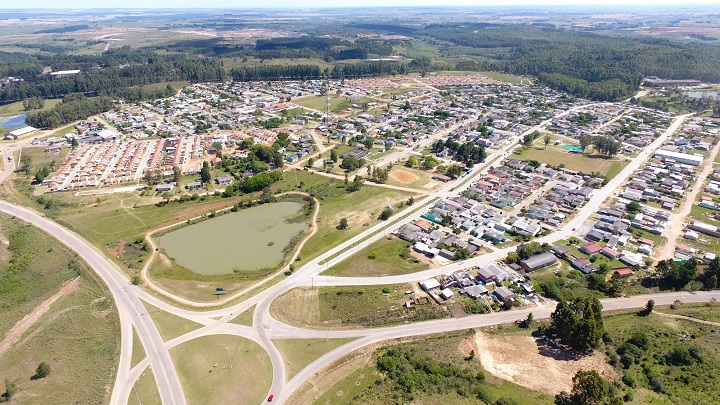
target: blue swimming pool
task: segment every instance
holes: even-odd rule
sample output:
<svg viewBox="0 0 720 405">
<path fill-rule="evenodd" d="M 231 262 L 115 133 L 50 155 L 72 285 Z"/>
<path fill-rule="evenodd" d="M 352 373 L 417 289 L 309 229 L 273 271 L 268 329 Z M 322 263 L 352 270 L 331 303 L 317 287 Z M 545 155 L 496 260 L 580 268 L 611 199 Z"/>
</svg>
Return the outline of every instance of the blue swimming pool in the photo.
<svg viewBox="0 0 720 405">
<path fill-rule="evenodd" d="M 573 152 L 581 153 L 585 150 L 582 147 L 574 145 L 563 145 L 562 147 Z"/>
</svg>

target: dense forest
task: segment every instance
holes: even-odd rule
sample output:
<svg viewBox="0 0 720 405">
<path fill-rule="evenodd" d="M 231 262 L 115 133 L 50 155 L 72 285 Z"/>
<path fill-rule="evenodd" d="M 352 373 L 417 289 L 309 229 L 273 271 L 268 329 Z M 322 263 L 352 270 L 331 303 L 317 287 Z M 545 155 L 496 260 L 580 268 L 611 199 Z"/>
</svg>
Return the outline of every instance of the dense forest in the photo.
<svg viewBox="0 0 720 405">
<path fill-rule="evenodd" d="M 20 101 L 33 97 L 50 98 L 57 98 L 74 93 L 82 93 L 89 96 L 113 96 L 117 97 L 132 96 L 139 91 L 127 91 L 130 87 L 156 83 L 183 80 L 192 82 L 213 81 L 222 81 L 226 79 L 226 71 L 219 60 L 197 58 L 180 55 L 159 55 L 152 52 L 124 47 L 95 56 L 77 56 L 65 55 L 18 57 L 11 54 L 0 54 L 0 61 L 8 61 L 0 65 L 0 76 L 13 76 L 23 78 L 24 81 L 0 89 L 0 103 Z M 61 77 L 41 75 L 44 66 L 49 66 L 55 71 L 69 69 L 81 69 L 83 74 Z M 145 98 L 142 94 L 135 98 Z"/>
<path fill-rule="evenodd" d="M 578 96 L 599 100 L 613 100 L 631 97 L 646 76 L 656 76 L 673 79 L 684 79 L 689 78 L 713 82 L 720 82 L 720 50 L 716 46 L 694 43 L 683 43 L 657 38 L 623 37 L 611 37 L 569 30 L 521 25 L 470 24 L 461 26 L 429 26 L 422 30 L 416 31 L 416 35 L 435 41 L 440 40 L 485 51 L 493 57 L 481 62 L 467 61 L 458 63 L 458 68 L 465 70 L 486 70 L 503 71 L 515 74 L 536 76 L 546 85 Z"/>
</svg>

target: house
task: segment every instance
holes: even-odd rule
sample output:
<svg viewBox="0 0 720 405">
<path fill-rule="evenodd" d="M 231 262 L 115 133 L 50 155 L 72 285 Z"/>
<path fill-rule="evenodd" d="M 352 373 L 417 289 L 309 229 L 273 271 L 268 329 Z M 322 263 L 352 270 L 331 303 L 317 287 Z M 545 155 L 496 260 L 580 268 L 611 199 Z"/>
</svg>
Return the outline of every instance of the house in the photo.
<svg viewBox="0 0 720 405">
<path fill-rule="evenodd" d="M 493 295 L 497 300 L 502 302 L 505 303 L 511 300 L 515 297 L 515 293 L 513 292 L 509 289 L 506 287 L 502 286 L 497 288 L 493 291 Z"/>
<path fill-rule="evenodd" d="M 604 234 L 601 232 L 594 229 L 590 231 L 585 235 L 585 239 L 596 242 L 602 241 L 604 238 Z"/>
<path fill-rule="evenodd" d="M 627 268 L 620 268 L 614 270 L 614 273 L 618 274 L 621 277 L 628 277 L 633 275 L 634 273 L 631 269 Z"/>
<path fill-rule="evenodd" d="M 557 256 L 564 259 L 568 257 L 569 257 L 570 251 L 564 246 L 560 245 L 556 245 L 552 247 L 552 252 Z"/>
<path fill-rule="evenodd" d="M 556 256 L 549 252 L 546 252 L 541 254 L 533 256 L 525 260 L 520 261 L 520 265 L 526 272 L 530 272 L 547 267 L 553 265 L 557 262 Z"/>
<path fill-rule="evenodd" d="M 603 247 L 599 254 L 601 254 L 611 259 L 617 259 L 620 255 L 620 253 L 611 248 L 606 246 L 607 247 Z"/>
<path fill-rule="evenodd" d="M 469 297 L 474 299 L 478 299 L 483 296 L 488 295 L 489 291 L 484 286 L 480 285 L 473 285 L 475 286 L 466 287 L 460 291 L 465 294 Z"/>
<path fill-rule="evenodd" d="M 233 179 L 232 176 L 228 176 L 220 176 L 215 178 L 215 182 L 219 185 L 226 185 L 232 183 Z"/>
<path fill-rule="evenodd" d="M 438 280 L 437 280 L 433 278 L 420 282 L 420 287 L 425 291 L 430 291 L 435 289 L 440 288 L 440 284 Z"/>
<path fill-rule="evenodd" d="M 194 182 L 190 182 L 185 185 L 186 189 L 200 189 L 202 186 L 202 182 L 200 181 L 192 181 Z"/>
<path fill-rule="evenodd" d="M 592 255 L 597 253 L 601 251 L 603 248 L 602 246 L 595 242 L 590 242 L 583 245 L 579 248 L 580 252 L 584 253 L 588 255 Z"/>
<path fill-rule="evenodd" d="M 432 179 L 435 180 L 443 182 L 448 182 L 452 180 L 452 178 L 448 176 L 440 174 L 437 174 L 433 175 Z"/>
<path fill-rule="evenodd" d="M 175 183 L 164 183 L 166 184 L 161 184 L 156 187 L 156 191 L 161 192 L 168 192 L 173 190 L 175 185 Z"/>
<path fill-rule="evenodd" d="M 446 289 L 441 290 L 440 294 L 442 298 L 446 300 L 449 299 L 454 296 L 454 293 L 448 288 L 444 288 Z"/>
<path fill-rule="evenodd" d="M 521 283 L 520 286 L 525 294 L 527 295 L 531 295 L 535 293 L 535 289 L 533 285 L 529 283 L 525 282 L 526 283 Z"/>
<path fill-rule="evenodd" d="M 477 279 L 483 283 L 486 284 L 497 281 L 497 277 L 494 272 L 487 267 L 482 267 L 478 269 L 478 274 Z"/>
<path fill-rule="evenodd" d="M 439 256 L 450 260 L 454 260 L 456 256 L 457 255 L 453 252 L 446 249 L 441 249 L 438 254 Z"/>
</svg>

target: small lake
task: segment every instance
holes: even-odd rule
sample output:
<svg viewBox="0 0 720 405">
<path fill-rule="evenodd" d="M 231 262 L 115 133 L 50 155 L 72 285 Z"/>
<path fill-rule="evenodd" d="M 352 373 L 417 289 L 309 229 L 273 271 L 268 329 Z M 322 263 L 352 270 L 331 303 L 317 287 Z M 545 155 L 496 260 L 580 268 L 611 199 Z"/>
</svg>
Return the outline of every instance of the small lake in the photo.
<svg viewBox="0 0 720 405">
<path fill-rule="evenodd" d="M 705 97 L 714 98 L 719 98 L 720 96 L 720 92 L 701 92 L 697 91 L 699 92 L 688 92 L 682 93 L 685 95 L 691 98 L 701 98 Z"/>
<path fill-rule="evenodd" d="M 287 220 L 297 216 L 304 207 L 300 202 L 279 202 L 266 204 L 230 213 L 170 232 L 160 237 L 159 241 L 168 256 L 172 258 L 180 265 L 196 273 L 206 275 L 220 275 L 233 273 L 233 266 L 245 271 L 277 265 L 283 258 L 283 251 L 293 238 L 308 226 L 303 222 L 288 223 Z"/>
<path fill-rule="evenodd" d="M 0 117 L 0 126 L 6 129 L 12 130 L 24 127 L 26 125 L 25 121 L 27 116 L 26 114 L 21 114 L 8 117 Z"/>
</svg>

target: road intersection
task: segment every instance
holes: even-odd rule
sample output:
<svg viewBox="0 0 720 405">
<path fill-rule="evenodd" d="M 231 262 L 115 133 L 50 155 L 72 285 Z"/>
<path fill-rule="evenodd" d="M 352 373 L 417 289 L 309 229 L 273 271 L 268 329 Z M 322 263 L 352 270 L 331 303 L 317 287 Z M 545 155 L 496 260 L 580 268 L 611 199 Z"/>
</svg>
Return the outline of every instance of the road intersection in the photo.
<svg viewBox="0 0 720 405">
<path fill-rule="evenodd" d="M 554 305 L 474 316 L 458 319 L 446 319 L 382 328 L 325 331 L 300 328 L 280 322 L 270 315 L 270 305 L 281 294 L 300 286 L 330 286 L 392 284 L 413 282 L 461 269 L 484 265 L 505 257 L 512 248 L 498 249 L 479 257 L 412 274 L 388 277 L 322 277 L 321 272 L 346 259 L 361 249 L 420 216 L 435 200 L 458 194 L 492 166 L 497 166 L 517 146 L 516 139 L 489 155 L 484 165 L 467 176 L 462 185 L 451 184 L 431 194 L 427 200 L 410 207 L 395 218 L 374 226 L 343 243 L 328 250 L 302 267 L 286 278 L 251 297 L 224 308 L 214 309 L 218 304 L 183 302 L 187 307 L 198 307 L 194 310 L 177 307 L 160 298 L 152 291 L 132 286 L 126 275 L 91 244 L 67 229 L 31 210 L 0 200 L 0 211 L 18 218 L 46 231 L 75 251 L 97 272 L 110 289 L 118 309 L 121 326 L 122 345 L 116 380 L 110 404 L 126 404 L 134 383 L 148 366 L 152 368 L 162 402 L 166 404 L 185 404 L 186 400 L 180 380 L 169 353 L 171 348 L 196 338 L 218 334 L 231 334 L 247 338 L 259 344 L 269 355 L 273 369 L 273 380 L 268 394 L 273 394 L 276 403 L 283 403 L 307 381 L 326 367 L 357 349 L 391 339 L 479 327 L 511 322 L 525 317 L 531 310 L 536 319 L 548 318 L 554 309 Z M 562 229 L 536 240 L 550 243 L 570 237 L 599 207 L 682 123 L 687 116 L 676 117 L 669 128 L 591 198 Z M 356 339 L 320 357 L 286 382 L 285 361 L 272 340 L 294 338 L 349 338 Z M 649 298 L 659 304 L 667 304 L 679 299 L 683 302 L 703 302 L 720 299 L 720 291 L 693 293 L 681 292 L 602 300 L 604 311 L 643 307 Z M 162 339 L 142 302 L 146 302 L 162 310 L 204 325 L 198 329 L 166 342 Z M 148 357 L 131 367 L 133 327 Z M 235 317 L 255 305 L 252 327 L 228 323 Z M 544 128 L 550 119 L 528 130 L 525 134 Z M 581 106 L 558 114 L 556 118 L 587 106 Z"/>
</svg>

